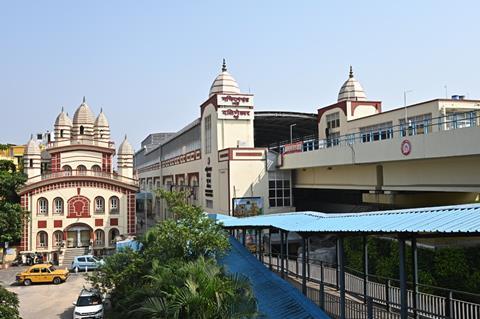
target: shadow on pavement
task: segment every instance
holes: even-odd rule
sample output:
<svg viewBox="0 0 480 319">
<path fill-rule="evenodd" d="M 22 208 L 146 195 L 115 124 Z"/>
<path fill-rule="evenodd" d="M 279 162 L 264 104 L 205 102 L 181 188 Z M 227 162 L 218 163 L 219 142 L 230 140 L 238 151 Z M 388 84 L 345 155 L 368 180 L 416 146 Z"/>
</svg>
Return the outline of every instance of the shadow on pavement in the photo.
<svg viewBox="0 0 480 319">
<path fill-rule="evenodd" d="M 59 318 L 62 319 L 68 319 L 66 318 L 70 319 L 74 316 L 73 315 L 74 306 L 70 306 L 72 307 L 67 308 L 64 312 L 60 314 Z"/>
</svg>

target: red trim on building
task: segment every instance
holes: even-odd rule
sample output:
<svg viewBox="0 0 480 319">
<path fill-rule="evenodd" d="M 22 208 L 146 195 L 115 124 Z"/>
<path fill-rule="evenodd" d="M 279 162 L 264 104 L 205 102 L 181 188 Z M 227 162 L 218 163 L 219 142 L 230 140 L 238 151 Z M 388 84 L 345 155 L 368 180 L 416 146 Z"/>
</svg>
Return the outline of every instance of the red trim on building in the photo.
<svg viewBox="0 0 480 319">
<path fill-rule="evenodd" d="M 357 107 L 360 106 L 368 105 L 369 106 L 374 106 L 378 113 L 381 113 L 381 101 L 351 101 L 351 116 L 354 116 L 354 112 Z"/>
<path fill-rule="evenodd" d="M 126 188 L 118 186 L 103 182 L 91 181 L 71 181 L 69 182 L 64 182 L 54 183 L 36 188 L 31 190 L 30 194 L 33 195 L 42 193 L 53 190 L 67 188 L 72 188 L 76 187 L 78 188 L 83 187 L 100 188 L 114 191 L 120 193 L 126 194 L 131 191 Z"/>
<path fill-rule="evenodd" d="M 62 220 L 54 220 L 54 228 L 62 228 L 63 222 Z"/>
<path fill-rule="evenodd" d="M 347 101 L 343 101 L 321 108 L 317 110 L 318 114 L 317 120 L 319 123 L 324 113 L 327 111 L 337 108 L 341 109 L 345 115 L 346 117 L 347 115 Z"/>
<path fill-rule="evenodd" d="M 45 220 L 38 220 L 37 223 L 37 227 L 40 228 L 47 228 L 47 221 Z"/>
<path fill-rule="evenodd" d="M 20 241 L 20 250 L 23 251 L 28 250 L 28 217 L 24 217 L 22 221 L 22 233 Z M 29 207 L 29 193 L 22 195 L 20 199 L 20 204 L 24 211 L 28 211 Z"/>
<path fill-rule="evenodd" d="M 58 172 L 61 170 L 60 167 L 60 153 L 52 153 L 51 156 L 51 169 L 52 173 Z"/>
<path fill-rule="evenodd" d="M 118 218 L 111 218 L 110 221 L 110 226 L 118 226 Z"/>
<path fill-rule="evenodd" d="M 112 166 L 112 158 L 111 154 L 107 153 L 103 153 L 102 156 L 102 171 L 107 172 L 111 172 Z"/>
<path fill-rule="evenodd" d="M 95 219 L 95 225 L 96 227 L 100 227 L 103 226 L 103 219 Z"/>
<path fill-rule="evenodd" d="M 261 152 L 235 152 L 235 156 L 244 156 L 248 157 L 251 156 L 253 157 L 258 156 L 263 156 L 263 153 Z"/>
</svg>

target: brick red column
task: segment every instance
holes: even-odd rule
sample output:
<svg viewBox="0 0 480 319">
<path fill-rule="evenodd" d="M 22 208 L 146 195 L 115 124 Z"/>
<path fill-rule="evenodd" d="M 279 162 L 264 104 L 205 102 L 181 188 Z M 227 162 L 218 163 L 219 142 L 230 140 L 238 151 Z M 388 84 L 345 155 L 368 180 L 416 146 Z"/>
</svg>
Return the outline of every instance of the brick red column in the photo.
<svg viewBox="0 0 480 319">
<path fill-rule="evenodd" d="M 28 230 L 28 217 L 26 217 L 22 219 L 22 232 L 20 242 L 20 250 L 23 251 L 28 250 L 28 235 L 29 237 Z M 28 199 L 29 199 L 29 193 L 22 195 L 20 199 L 20 204 L 23 210 L 26 212 L 28 211 L 29 203 Z"/>
<path fill-rule="evenodd" d="M 127 192 L 127 205 L 128 209 L 127 214 L 127 230 L 129 234 L 134 234 L 135 232 L 135 208 L 136 204 L 135 197 L 135 193 L 131 192 Z"/>
</svg>

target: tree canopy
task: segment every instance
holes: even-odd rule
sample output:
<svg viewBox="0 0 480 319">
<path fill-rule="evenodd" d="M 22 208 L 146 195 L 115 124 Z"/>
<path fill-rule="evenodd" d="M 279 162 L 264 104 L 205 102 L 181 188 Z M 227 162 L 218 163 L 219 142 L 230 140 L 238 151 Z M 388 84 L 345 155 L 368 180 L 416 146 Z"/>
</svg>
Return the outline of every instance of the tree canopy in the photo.
<svg viewBox="0 0 480 319">
<path fill-rule="evenodd" d="M 165 199 L 169 208 L 174 215 L 173 219 L 164 220 L 149 230 L 141 240 L 144 248 L 140 251 L 123 250 L 106 259 L 106 264 L 89 278 L 94 287 L 110 293 L 115 318 L 252 318 L 257 316 L 257 303 L 247 278 L 239 275 L 226 274 L 224 270 L 217 262 L 216 258 L 224 253 L 229 247 L 227 236 L 223 228 L 207 217 L 199 207 L 188 205 L 185 199 L 185 193 L 179 193 L 160 191 L 159 195 Z"/>
</svg>

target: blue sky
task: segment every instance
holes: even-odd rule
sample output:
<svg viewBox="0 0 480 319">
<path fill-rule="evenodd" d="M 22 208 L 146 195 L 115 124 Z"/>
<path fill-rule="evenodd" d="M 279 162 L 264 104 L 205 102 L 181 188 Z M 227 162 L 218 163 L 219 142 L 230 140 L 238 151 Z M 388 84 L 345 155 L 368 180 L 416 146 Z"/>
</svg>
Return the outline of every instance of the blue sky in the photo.
<svg viewBox="0 0 480 319">
<path fill-rule="evenodd" d="M 199 106 L 207 97 L 211 83 L 220 70 L 222 58 L 226 58 L 230 73 L 236 78 L 242 91 L 255 93 L 256 110 L 284 110 L 315 113 L 318 107 L 334 103 L 339 89 L 348 74 L 349 64 L 353 65 L 356 78 L 362 83 L 369 99 L 383 101 L 384 110 L 403 105 L 403 90 L 410 89 L 408 102 L 412 103 L 445 96 L 445 84 L 449 94 L 466 94 L 469 98 L 480 99 L 478 77 L 480 73 L 480 23 L 478 19 L 480 3 L 461 1 L 245 1 L 0 1 L 0 143 L 26 143 L 31 133 L 53 129 L 53 123 L 62 106 L 72 115 L 84 96 L 96 115 L 102 106 L 111 126 L 113 139 L 119 144 L 125 132 L 136 149 L 143 138 L 150 132 L 176 131 L 199 116 Z"/>
</svg>

